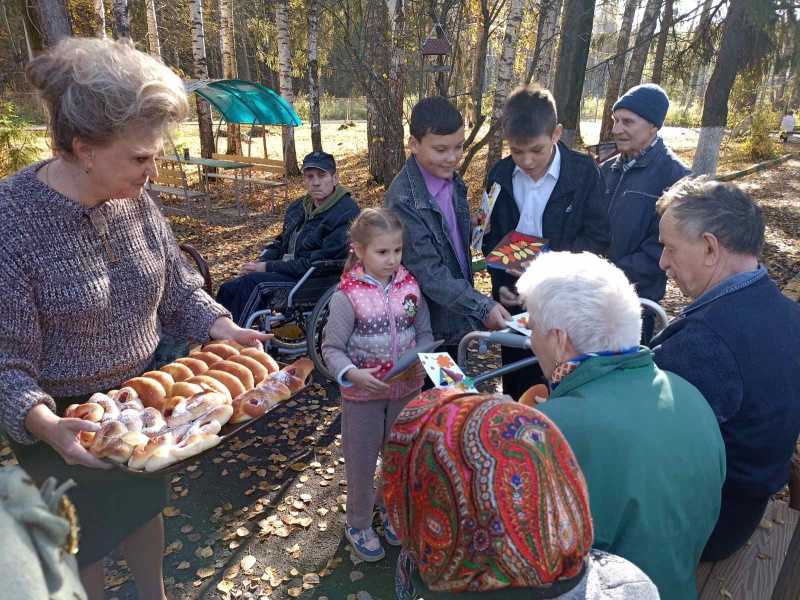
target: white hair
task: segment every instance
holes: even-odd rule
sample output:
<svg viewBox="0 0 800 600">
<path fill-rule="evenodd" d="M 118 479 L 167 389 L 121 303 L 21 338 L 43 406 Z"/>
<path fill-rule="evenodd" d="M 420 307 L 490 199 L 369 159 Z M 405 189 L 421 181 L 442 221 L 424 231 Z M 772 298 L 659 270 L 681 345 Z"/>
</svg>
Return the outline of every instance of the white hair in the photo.
<svg viewBox="0 0 800 600">
<path fill-rule="evenodd" d="M 641 307 L 635 289 L 621 270 L 608 261 L 590 253 L 547 252 L 535 259 L 518 281 L 517 289 L 525 301 L 532 329 L 537 333 L 544 334 L 559 328 L 567 333 L 575 350 L 581 353 L 622 350 L 639 344 L 642 324 Z"/>
</svg>

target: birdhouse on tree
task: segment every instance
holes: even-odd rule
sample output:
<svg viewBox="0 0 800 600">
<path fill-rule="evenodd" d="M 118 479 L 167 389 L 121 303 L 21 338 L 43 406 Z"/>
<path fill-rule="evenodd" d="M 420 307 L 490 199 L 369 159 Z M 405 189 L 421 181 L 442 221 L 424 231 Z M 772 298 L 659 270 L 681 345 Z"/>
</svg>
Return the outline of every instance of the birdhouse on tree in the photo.
<svg viewBox="0 0 800 600">
<path fill-rule="evenodd" d="M 435 74 L 438 94 L 446 95 L 445 75 L 451 71 L 452 65 L 448 59 L 452 52 L 452 46 L 448 39 L 445 30 L 438 22 L 431 31 L 422 45 L 420 52 L 420 99 L 424 95 L 427 85 L 427 74 L 431 73 Z"/>
</svg>

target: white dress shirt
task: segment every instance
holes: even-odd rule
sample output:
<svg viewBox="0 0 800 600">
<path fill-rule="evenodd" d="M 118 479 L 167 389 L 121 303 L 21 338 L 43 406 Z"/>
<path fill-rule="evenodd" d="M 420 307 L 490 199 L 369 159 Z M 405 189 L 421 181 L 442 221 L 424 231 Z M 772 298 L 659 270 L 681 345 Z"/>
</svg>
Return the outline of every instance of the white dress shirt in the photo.
<svg viewBox="0 0 800 600">
<path fill-rule="evenodd" d="M 546 173 L 536 182 L 516 165 L 512 176 L 513 192 L 516 203 L 520 213 L 520 218 L 516 230 L 521 233 L 543 238 L 542 219 L 545 208 L 560 175 L 560 151 L 556 144 L 554 156 Z"/>
</svg>

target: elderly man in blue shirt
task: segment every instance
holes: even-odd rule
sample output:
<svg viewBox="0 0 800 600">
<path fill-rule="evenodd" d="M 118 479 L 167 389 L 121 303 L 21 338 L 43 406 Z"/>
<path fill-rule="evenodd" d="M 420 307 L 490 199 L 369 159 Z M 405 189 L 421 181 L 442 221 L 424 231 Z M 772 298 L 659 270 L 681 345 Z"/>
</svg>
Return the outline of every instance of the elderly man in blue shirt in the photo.
<svg viewBox="0 0 800 600">
<path fill-rule="evenodd" d="M 791 459 L 800 428 L 800 387 L 797 383 L 800 364 L 800 305 L 784 297 L 758 260 L 764 241 L 764 222 L 761 209 L 735 184 L 698 179 L 681 182 L 665 194 L 656 207 L 661 215 L 660 240 L 664 247 L 659 265 L 692 301 L 651 343 L 659 367 L 682 376 L 699 389 L 715 412 L 726 448 L 727 466 L 720 517 L 703 553 L 703 560 L 715 561 L 728 557 L 745 544 L 759 523 L 771 495 L 783 487 L 788 481 Z"/>
</svg>

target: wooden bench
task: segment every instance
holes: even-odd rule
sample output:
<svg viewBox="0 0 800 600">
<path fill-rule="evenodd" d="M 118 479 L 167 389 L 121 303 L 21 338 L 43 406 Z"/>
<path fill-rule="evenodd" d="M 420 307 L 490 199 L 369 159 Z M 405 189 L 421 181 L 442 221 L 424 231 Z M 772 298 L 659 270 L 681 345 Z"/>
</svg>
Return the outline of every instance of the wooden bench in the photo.
<svg viewBox="0 0 800 600">
<path fill-rule="evenodd" d="M 185 211 L 187 215 L 191 215 L 191 201 L 204 198 L 210 202 L 209 192 L 192 189 L 186 174 L 180 164 L 161 160 L 158 165 L 158 177 L 148 183 L 148 191 L 158 194 L 166 194 L 175 196 L 181 198 L 185 201 Z M 159 199 L 155 198 L 157 203 L 164 208 Z"/>
<path fill-rule="evenodd" d="M 277 189 L 283 188 L 284 202 L 288 201 L 288 182 L 283 161 L 272 159 L 231 154 L 213 153 L 212 158 L 220 160 L 226 160 L 249 163 L 251 166 L 244 177 L 234 175 L 217 173 L 208 175 L 209 178 L 237 181 L 251 185 L 259 185 L 265 187 L 270 191 L 270 211 L 275 209 L 275 193 Z"/>
<path fill-rule="evenodd" d="M 700 563 L 696 575 L 699 600 L 796 600 L 800 595 L 797 562 L 800 557 L 800 540 L 797 527 L 799 512 L 789 508 L 788 502 L 781 500 L 772 500 L 768 505 L 761 523 L 744 547 L 727 559 L 713 563 Z"/>
</svg>

